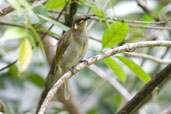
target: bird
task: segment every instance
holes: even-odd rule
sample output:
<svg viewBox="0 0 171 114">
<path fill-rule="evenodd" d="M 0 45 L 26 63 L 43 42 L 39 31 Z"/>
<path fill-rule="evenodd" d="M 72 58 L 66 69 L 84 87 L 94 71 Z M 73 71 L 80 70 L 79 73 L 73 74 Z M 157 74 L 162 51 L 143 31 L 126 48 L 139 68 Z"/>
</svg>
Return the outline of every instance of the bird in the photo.
<svg viewBox="0 0 171 114">
<path fill-rule="evenodd" d="M 45 86 L 44 90 L 41 95 L 38 106 L 36 112 L 37 114 L 40 108 L 40 107 L 49 91 L 52 87 L 55 82 L 64 74 L 68 71 L 73 69 L 75 65 L 77 65 L 80 61 L 84 61 L 83 58 L 87 50 L 88 41 L 87 24 L 87 20 L 91 18 L 90 17 L 82 15 L 76 15 L 71 27 L 68 31 L 64 33 L 62 37 L 59 41 L 57 45 L 56 54 L 54 58 L 48 74 L 47 78 L 45 82 Z M 68 85 L 68 82 L 66 81 L 56 94 L 62 95 L 62 97 L 64 97 L 67 101 L 70 97 L 70 93 Z"/>
</svg>

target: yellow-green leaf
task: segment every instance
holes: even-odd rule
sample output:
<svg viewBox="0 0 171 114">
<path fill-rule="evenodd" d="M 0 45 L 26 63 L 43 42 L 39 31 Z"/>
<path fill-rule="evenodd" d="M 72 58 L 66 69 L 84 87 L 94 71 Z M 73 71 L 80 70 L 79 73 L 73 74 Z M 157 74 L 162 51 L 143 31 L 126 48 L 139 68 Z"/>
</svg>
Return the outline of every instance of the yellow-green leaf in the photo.
<svg viewBox="0 0 171 114">
<path fill-rule="evenodd" d="M 151 80 L 151 77 L 138 65 L 131 60 L 125 57 L 119 56 L 116 57 L 121 61 L 126 65 L 127 65 L 127 67 L 135 73 L 138 77 L 139 78 L 143 81 L 147 83 L 147 82 Z"/>
<path fill-rule="evenodd" d="M 52 9 L 58 10 L 63 8 L 68 0 L 49 0 L 45 5 L 47 8 Z"/>
<path fill-rule="evenodd" d="M 19 69 L 19 74 L 20 74 L 26 69 L 29 64 L 32 57 L 32 47 L 28 39 L 26 38 L 22 40 L 19 47 L 18 60 L 19 67 L 18 65 Z"/>
<path fill-rule="evenodd" d="M 124 70 L 122 68 L 115 60 L 110 57 L 106 58 L 104 60 L 106 64 L 110 67 L 119 79 L 120 79 L 122 83 L 125 83 L 126 80 L 126 76 Z"/>
<path fill-rule="evenodd" d="M 12 28 L 8 28 L 5 32 L 3 36 L 0 40 L 2 42 L 9 40 L 16 40 L 21 39 L 28 36 L 29 35 L 27 30 L 23 28 L 19 27 L 10 27 Z"/>
</svg>

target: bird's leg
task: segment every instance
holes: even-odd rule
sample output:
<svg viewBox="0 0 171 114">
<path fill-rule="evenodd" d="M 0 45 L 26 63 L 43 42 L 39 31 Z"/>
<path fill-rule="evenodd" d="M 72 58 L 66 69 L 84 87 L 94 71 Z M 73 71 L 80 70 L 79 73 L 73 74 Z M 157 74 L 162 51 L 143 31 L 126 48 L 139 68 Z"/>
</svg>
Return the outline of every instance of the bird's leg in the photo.
<svg viewBox="0 0 171 114">
<path fill-rule="evenodd" d="M 68 70 L 72 72 L 73 74 L 74 72 L 74 67 L 75 66 L 71 67 L 66 66 L 67 69 L 68 67 Z"/>
</svg>

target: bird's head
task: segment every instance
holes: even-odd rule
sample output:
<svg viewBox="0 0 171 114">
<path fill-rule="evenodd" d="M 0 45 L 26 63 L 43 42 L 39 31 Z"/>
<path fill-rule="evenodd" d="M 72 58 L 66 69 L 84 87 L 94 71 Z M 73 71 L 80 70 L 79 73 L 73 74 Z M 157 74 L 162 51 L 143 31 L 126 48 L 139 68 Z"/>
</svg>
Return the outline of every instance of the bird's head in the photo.
<svg viewBox="0 0 171 114">
<path fill-rule="evenodd" d="M 76 31 L 80 31 L 85 29 L 86 25 L 86 20 L 91 18 L 86 16 L 81 15 L 77 15 L 74 20 L 73 25 L 72 23 L 72 28 Z"/>
</svg>

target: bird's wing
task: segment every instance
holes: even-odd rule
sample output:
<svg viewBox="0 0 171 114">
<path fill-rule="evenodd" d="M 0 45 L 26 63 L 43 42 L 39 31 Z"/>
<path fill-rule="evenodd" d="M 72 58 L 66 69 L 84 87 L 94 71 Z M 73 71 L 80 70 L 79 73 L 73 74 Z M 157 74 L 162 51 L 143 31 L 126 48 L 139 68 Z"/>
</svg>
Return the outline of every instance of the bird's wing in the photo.
<svg viewBox="0 0 171 114">
<path fill-rule="evenodd" d="M 54 59 L 55 65 L 57 65 L 61 59 L 63 54 L 64 54 L 67 48 L 71 42 L 73 38 L 72 34 L 71 29 L 69 31 L 65 32 L 63 36 L 58 43 L 58 44 L 55 57 Z"/>
</svg>

